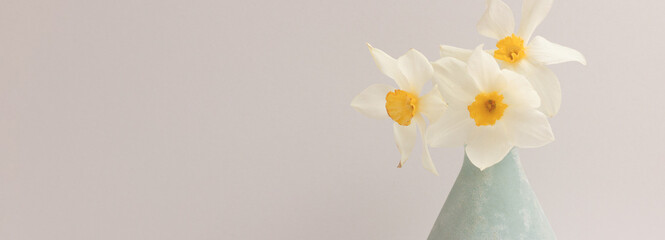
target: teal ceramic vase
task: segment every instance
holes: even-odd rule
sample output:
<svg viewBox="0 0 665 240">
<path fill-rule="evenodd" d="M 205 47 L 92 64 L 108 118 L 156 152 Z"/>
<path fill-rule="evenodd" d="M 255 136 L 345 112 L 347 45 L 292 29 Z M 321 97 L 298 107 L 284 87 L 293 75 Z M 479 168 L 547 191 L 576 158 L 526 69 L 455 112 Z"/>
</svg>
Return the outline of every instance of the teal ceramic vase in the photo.
<svg viewBox="0 0 665 240">
<path fill-rule="evenodd" d="M 482 171 L 472 164 L 466 155 L 462 168 L 430 233 L 428 240 L 485 240 L 490 239 L 513 240 L 540 240 L 557 239 L 530 185 L 520 162 L 517 149 L 513 148 L 501 162 Z"/>
</svg>

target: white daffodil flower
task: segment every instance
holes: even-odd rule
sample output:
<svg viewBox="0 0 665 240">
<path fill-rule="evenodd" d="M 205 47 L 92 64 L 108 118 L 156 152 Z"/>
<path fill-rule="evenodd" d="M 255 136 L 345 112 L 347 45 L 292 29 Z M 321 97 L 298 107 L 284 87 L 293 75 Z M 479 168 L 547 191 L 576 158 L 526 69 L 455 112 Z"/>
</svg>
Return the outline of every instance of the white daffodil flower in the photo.
<svg viewBox="0 0 665 240">
<path fill-rule="evenodd" d="M 561 87 L 556 75 L 549 69 L 545 65 L 574 61 L 586 65 L 586 61 L 583 55 L 576 50 L 553 43 L 540 36 L 531 37 L 535 29 L 547 15 L 551 7 L 553 0 L 524 0 L 522 4 L 522 17 L 520 26 L 515 34 L 515 22 L 513 13 L 507 4 L 500 0 L 487 0 L 487 9 L 477 26 L 478 33 L 499 41 L 495 44 L 498 49 L 493 52 L 495 58 L 499 60 L 502 68 L 508 68 L 525 76 L 531 83 L 541 98 L 540 110 L 550 117 L 556 115 L 561 105 Z M 471 54 L 471 50 L 441 45 L 440 52 L 442 57 L 455 57 L 465 62 Z"/>
<path fill-rule="evenodd" d="M 430 125 L 427 131 L 426 138 L 430 146 L 437 147 L 452 147 L 465 145 L 467 156 L 474 165 L 483 170 L 501 161 L 513 147 L 529 148 L 542 146 L 553 141 L 554 137 L 546 115 L 537 109 L 541 102 L 539 96 L 525 77 L 508 69 L 501 70 L 499 66 L 489 53 L 482 51 L 482 45 L 472 52 L 467 63 L 453 57 L 445 57 L 433 63 L 435 74 L 435 81 L 441 93 L 446 99 L 448 107 L 445 114 L 438 120 Z"/>
<path fill-rule="evenodd" d="M 396 82 L 399 89 L 383 84 L 375 84 L 368 87 L 352 100 L 351 106 L 358 111 L 369 117 L 381 119 L 393 119 L 394 123 L 394 134 L 401 157 L 398 168 L 402 167 L 409 156 L 415 144 L 418 128 L 424 142 L 424 134 L 426 127 L 426 123 L 421 113 L 431 121 L 437 120 L 446 109 L 446 105 L 436 88 L 425 95 L 420 95 L 423 85 L 433 77 L 433 69 L 431 64 L 425 56 L 413 48 L 396 60 L 384 52 L 368 44 L 369 49 L 379 69 L 386 75 Z M 423 143 L 423 166 L 436 175 L 439 175 L 431 159 L 427 145 Z"/>
</svg>

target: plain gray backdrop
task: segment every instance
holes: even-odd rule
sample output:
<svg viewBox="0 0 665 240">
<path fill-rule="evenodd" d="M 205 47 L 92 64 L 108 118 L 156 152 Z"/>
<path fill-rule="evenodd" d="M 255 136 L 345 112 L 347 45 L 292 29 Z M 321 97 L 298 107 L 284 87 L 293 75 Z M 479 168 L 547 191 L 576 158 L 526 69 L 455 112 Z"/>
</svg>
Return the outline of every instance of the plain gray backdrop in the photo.
<svg viewBox="0 0 665 240">
<path fill-rule="evenodd" d="M 425 239 L 462 165 L 463 148 L 432 149 L 432 156 L 441 176 L 437 177 L 421 168 L 419 147 L 403 169 L 395 169 L 399 156 L 393 137 L 391 122 L 366 118 L 348 105 L 353 97 L 372 83 L 394 84 L 376 68 L 365 45 L 366 41 L 396 57 L 414 47 L 436 61 L 439 43 L 471 49 L 482 42 L 489 48 L 495 43 L 477 33 L 475 27 L 485 8 L 485 0 L 418 0 L 414 1 L 358 0 L 318 1 L 295 0 L 275 1 L 129 1 L 17 1 L 1 0 L 0 5 L 0 239 Z M 566 63 L 552 66 L 562 83 L 563 101 L 560 113 L 550 121 L 557 140 L 542 148 L 521 150 L 522 164 L 559 239 L 660 239 L 665 221 L 665 137 L 665 101 L 663 31 L 665 5 L 662 1 L 556 0 L 549 15 L 534 33 L 584 53 L 589 64 Z M 522 1 L 508 0 L 518 18 Z"/>
</svg>

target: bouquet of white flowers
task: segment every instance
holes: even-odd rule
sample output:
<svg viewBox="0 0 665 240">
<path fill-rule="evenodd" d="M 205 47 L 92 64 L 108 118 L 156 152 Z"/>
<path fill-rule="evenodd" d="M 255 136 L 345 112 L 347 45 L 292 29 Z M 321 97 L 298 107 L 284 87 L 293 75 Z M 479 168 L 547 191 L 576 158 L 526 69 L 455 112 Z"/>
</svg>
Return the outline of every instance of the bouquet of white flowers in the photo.
<svg viewBox="0 0 665 240">
<path fill-rule="evenodd" d="M 371 85 L 352 100 L 351 106 L 368 117 L 392 119 L 394 123 L 394 133 L 401 158 L 397 167 L 402 167 L 413 149 L 418 130 L 426 145 L 437 147 L 448 147 L 465 146 L 466 153 L 473 164 L 482 170 L 500 162 L 513 147 L 527 148 L 540 147 L 554 140 L 548 119 L 558 112 L 561 102 L 561 89 L 557 77 L 546 65 L 574 61 L 586 64 L 584 56 L 576 50 L 553 43 L 540 36 L 531 37 L 538 24 L 546 17 L 553 0 L 523 0 L 522 22 L 516 33 L 513 12 L 502 0 L 488 0 L 486 10 L 477 26 L 480 34 L 497 40 L 495 50 L 485 50 L 481 44 L 473 50 L 441 45 L 441 59 L 431 62 L 417 50 L 413 49 L 396 59 L 368 44 L 369 49 L 379 69 L 395 81 L 397 88 L 383 84 Z M 423 147 L 423 166 L 432 173 L 438 174 L 432 161 L 427 146 Z M 433 80 L 434 89 L 426 94 L 421 93 L 423 85 Z M 429 128 L 424 117 L 430 121 Z"/>
</svg>

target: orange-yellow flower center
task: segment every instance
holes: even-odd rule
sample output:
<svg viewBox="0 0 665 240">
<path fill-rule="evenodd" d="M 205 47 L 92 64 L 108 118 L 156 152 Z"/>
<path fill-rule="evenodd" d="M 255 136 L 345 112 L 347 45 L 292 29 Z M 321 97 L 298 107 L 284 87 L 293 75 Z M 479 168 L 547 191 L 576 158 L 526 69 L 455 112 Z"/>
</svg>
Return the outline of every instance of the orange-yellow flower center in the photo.
<svg viewBox="0 0 665 240">
<path fill-rule="evenodd" d="M 419 100 L 417 96 L 408 92 L 401 90 L 394 90 L 393 92 L 389 92 L 386 96 L 386 108 L 387 112 L 391 119 L 401 125 L 406 126 L 410 125 L 411 120 L 416 113 L 418 109 L 418 100 Z"/>
<path fill-rule="evenodd" d="M 494 125 L 496 121 L 501 119 L 505 110 L 509 106 L 503 102 L 503 95 L 496 92 L 485 93 L 481 93 L 476 96 L 475 100 L 472 104 L 468 106 L 468 110 L 471 118 L 475 120 L 476 126 L 490 125 Z"/>
<path fill-rule="evenodd" d="M 526 56 L 524 44 L 524 40 L 521 38 L 512 34 L 512 35 L 498 41 L 496 45 L 497 49 L 494 53 L 494 58 L 501 60 L 511 63 L 515 63 L 522 59 Z"/>
</svg>

